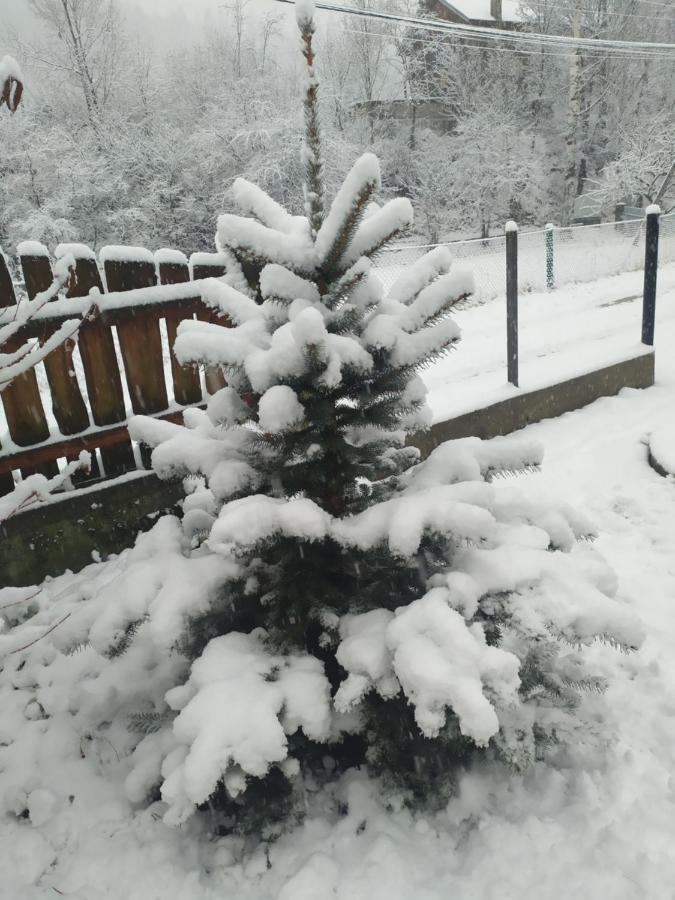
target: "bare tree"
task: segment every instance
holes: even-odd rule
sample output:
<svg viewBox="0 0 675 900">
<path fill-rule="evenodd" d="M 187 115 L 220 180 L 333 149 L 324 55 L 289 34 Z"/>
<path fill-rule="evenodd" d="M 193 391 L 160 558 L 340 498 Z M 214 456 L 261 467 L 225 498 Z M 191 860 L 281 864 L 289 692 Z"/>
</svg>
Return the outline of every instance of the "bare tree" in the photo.
<svg viewBox="0 0 675 900">
<path fill-rule="evenodd" d="M 224 5 L 224 8 L 228 10 L 231 16 L 234 27 L 233 44 L 233 71 L 236 78 L 240 78 L 242 74 L 243 43 L 245 31 L 246 19 L 246 10 L 252 0 L 232 0 L 232 2 Z"/>
<path fill-rule="evenodd" d="M 34 11 L 47 27 L 53 37 L 57 40 L 62 52 L 56 54 L 52 44 L 47 48 L 38 46 L 29 51 L 30 56 L 45 67 L 65 72 L 73 78 L 81 91 L 86 107 L 89 124 L 97 134 L 101 132 L 103 111 L 109 99 L 120 60 L 121 42 L 121 20 L 114 0 L 29 0 Z"/>
<path fill-rule="evenodd" d="M 262 20 L 261 33 L 260 60 L 260 71 L 264 74 L 268 52 L 271 45 L 275 38 L 279 36 L 281 18 L 277 17 L 270 13 L 266 13 Z"/>
</svg>

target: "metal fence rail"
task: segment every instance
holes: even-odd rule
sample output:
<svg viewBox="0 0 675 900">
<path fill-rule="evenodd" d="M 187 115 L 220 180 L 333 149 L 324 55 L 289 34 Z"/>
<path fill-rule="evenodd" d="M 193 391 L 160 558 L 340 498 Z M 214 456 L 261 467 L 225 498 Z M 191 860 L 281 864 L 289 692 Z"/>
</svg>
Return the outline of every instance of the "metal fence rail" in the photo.
<svg viewBox="0 0 675 900">
<path fill-rule="evenodd" d="M 643 269 L 644 262 L 644 219 L 620 222 L 566 227 L 551 226 L 540 230 L 519 232 L 518 272 L 519 293 L 554 289 L 566 284 L 591 282 L 600 278 Z M 506 236 L 451 242 L 446 243 L 458 265 L 464 264 L 473 272 L 476 285 L 473 303 L 481 303 L 505 294 L 505 270 Z M 378 262 L 376 272 L 386 288 L 390 287 L 405 268 L 436 245 L 405 245 L 383 253 Z M 675 262 L 675 212 L 661 218 L 659 257 L 661 263 Z"/>
</svg>

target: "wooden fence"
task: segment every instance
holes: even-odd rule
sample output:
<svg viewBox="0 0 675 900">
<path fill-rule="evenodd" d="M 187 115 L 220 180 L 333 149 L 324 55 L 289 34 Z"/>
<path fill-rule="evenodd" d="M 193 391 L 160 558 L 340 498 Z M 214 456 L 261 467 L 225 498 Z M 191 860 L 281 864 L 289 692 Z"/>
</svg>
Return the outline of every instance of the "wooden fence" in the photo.
<svg viewBox="0 0 675 900">
<path fill-rule="evenodd" d="M 174 421 L 182 422 L 182 407 L 204 403 L 205 397 L 226 384 L 221 370 L 180 366 L 171 349 L 179 322 L 189 317 L 229 325 L 202 304 L 196 282 L 225 273 L 224 261 L 219 254 L 194 253 L 189 261 L 180 251 L 161 250 L 154 254 L 142 248 L 123 247 L 103 248 L 98 257 L 85 245 L 66 245 L 56 251 L 72 253 L 76 261 L 76 279 L 65 296 L 46 305 L 15 339 L 21 344 L 30 336 L 44 342 L 64 320 L 84 315 L 96 293 L 104 294 L 94 316 L 85 316 L 78 333 L 77 352 L 82 365 L 74 366 L 74 344 L 61 345 L 44 359 L 46 382 L 41 389 L 34 369 L 19 376 L 0 394 L 11 442 L 0 448 L 0 496 L 13 489 L 15 471 L 24 476 L 38 471 L 48 476 L 58 474 L 58 460 L 76 458 L 82 449 L 92 452 L 92 471 L 75 477 L 79 483 L 108 479 L 149 465 L 149 451 L 143 446 L 135 454 L 126 425 L 129 414 L 147 414 Z M 19 247 L 19 260 L 26 292 L 30 300 L 52 284 L 52 267 L 46 247 L 29 241 Z M 17 296 L 6 258 L 0 252 L 0 308 L 17 304 Z M 82 380 L 78 380 L 76 368 L 81 370 Z"/>
</svg>

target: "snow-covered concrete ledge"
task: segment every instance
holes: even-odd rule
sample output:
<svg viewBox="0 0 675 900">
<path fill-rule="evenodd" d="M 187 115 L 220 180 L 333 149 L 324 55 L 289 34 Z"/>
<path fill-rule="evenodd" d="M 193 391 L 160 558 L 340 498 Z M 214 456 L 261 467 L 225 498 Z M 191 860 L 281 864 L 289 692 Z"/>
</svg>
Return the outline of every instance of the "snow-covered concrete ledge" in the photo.
<svg viewBox="0 0 675 900">
<path fill-rule="evenodd" d="M 36 584 L 49 574 L 56 575 L 68 570 L 78 571 L 98 556 L 104 557 L 132 545 L 137 533 L 152 525 L 157 515 L 174 509 L 182 496 L 181 482 L 162 482 L 152 473 L 134 473 L 104 484 L 59 495 L 52 502 L 16 515 L 0 526 L 0 586 Z M 471 435 L 487 438 L 510 433 L 531 424 L 584 406 L 601 397 L 614 395 L 624 388 L 645 388 L 654 384 L 654 352 L 647 348 L 610 365 L 530 391 L 509 388 L 506 396 L 490 404 L 435 423 L 426 433 L 418 435 L 414 442 L 425 456 L 442 441 Z"/>
<path fill-rule="evenodd" d="M 54 496 L 50 502 L 26 510 L 0 524 L 0 587 L 29 585 L 41 582 L 46 576 L 61 574 L 69 569 L 77 572 L 89 563 L 131 546 L 138 532 L 147 530 L 161 514 L 177 511 L 177 504 L 183 496 L 182 483 L 161 481 L 152 472 L 133 472 L 109 482 Z"/>
<path fill-rule="evenodd" d="M 646 347 L 633 355 L 601 368 L 529 391 L 512 389 L 510 395 L 489 405 L 434 423 L 428 431 L 417 436 L 412 442 L 426 455 L 444 441 L 469 436 L 489 438 L 514 432 L 532 423 L 555 417 L 587 405 L 602 397 L 615 395 L 624 388 L 645 388 L 654 385 L 655 359 L 653 350 Z"/>
</svg>

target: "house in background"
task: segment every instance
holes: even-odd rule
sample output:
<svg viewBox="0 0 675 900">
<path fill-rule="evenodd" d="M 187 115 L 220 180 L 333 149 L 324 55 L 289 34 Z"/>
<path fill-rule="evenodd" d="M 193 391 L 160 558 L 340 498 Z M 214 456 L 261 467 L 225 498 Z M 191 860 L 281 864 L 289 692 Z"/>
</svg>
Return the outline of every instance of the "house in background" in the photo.
<svg viewBox="0 0 675 900">
<path fill-rule="evenodd" d="M 455 120 L 449 113 L 446 105 L 437 99 L 430 98 L 422 101 L 412 101 L 408 99 L 396 99 L 365 101 L 353 103 L 350 109 L 353 118 L 365 119 L 369 121 L 372 127 L 377 126 L 381 133 L 387 133 L 391 136 L 400 131 L 402 127 L 410 128 L 414 125 L 418 128 L 428 128 L 438 134 L 449 134 L 454 128 Z"/>
<path fill-rule="evenodd" d="M 505 29 L 516 29 L 522 27 L 527 21 L 527 16 L 524 5 L 518 0 L 451 0 L 426 0 L 423 4 L 426 12 L 430 15 L 437 18 L 452 22 Z"/>
<path fill-rule="evenodd" d="M 394 134 L 404 126 L 411 129 L 411 134 L 418 128 L 428 128 L 438 134 L 452 133 L 456 123 L 456 117 L 451 111 L 450 105 L 440 96 L 427 96 L 423 99 L 414 101 L 407 98 L 372 100 L 353 103 L 350 110 L 353 117 L 367 120 L 372 128 L 377 127 L 382 132 Z M 524 28 L 528 20 L 528 7 L 519 0 L 449 0 L 420 0 L 420 13 L 425 16 L 455 23 L 511 30 Z M 483 41 L 479 38 L 473 41 L 473 49 L 481 45 Z M 423 57 L 426 51 L 420 50 Z"/>
</svg>

